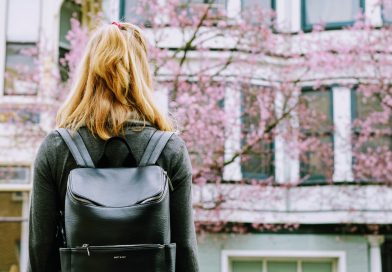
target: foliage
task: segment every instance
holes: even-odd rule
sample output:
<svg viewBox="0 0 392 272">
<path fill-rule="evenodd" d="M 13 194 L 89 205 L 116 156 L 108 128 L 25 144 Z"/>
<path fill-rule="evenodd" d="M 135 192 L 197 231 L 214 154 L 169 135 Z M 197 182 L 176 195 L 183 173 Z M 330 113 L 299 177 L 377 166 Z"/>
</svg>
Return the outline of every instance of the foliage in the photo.
<svg viewBox="0 0 392 272">
<path fill-rule="evenodd" d="M 237 199 L 251 197 L 249 193 L 241 193 L 241 187 L 252 185 L 256 196 L 258 191 L 282 181 L 292 186 L 307 182 L 316 173 L 323 182 L 332 182 L 334 169 L 334 139 L 340 136 L 333 121 L 331 85 L 352 88 L 353 121 L 342 129 L 350 130 L 352 136 L 343 148 L 335 147 L 341 153 L 353 151 L 353 181 L 391 184 L 392 180 L 392 69 L 391 47 L 392 27 L 387 25 L 380 28 L 372 27 L 364 16 L 360 17 L 356 24 L 338 33 L 324 30 L 319 25 L 310 33 L 287 34 L 274 31 L 279 27 L 276 22 L 274 12 L 254 7 L 239 16 L 228 16 L 220 4 L 186 4 L 177 0 L 167 0 L 165 6 L 158 0 L 143 0 L 132 10 L 126 10 L 133 22 L 143 26 L 151 42 L 150 57 L 156 81 L 156 89 L 169 91 L 170 111 L 177 121 L 181 136 L 187 144 L 193 164 L 193 180 L 200 188 L 195 205 L 197 211 L 213 211 L 212 216 L 219 218 L 218 212 L 233 199 L 229 197 L 234 194 Z M 56 84 L 51 95 L 61 102 L 64 98 L 88 36 L 88 29 L 81 26 L 74 18 L 68 38 L 73 48 L 64 58 L 71 76 L 69 82 Z M 283 180 L 277 180 L 274 170 L 276 165 L 275 150 L 278 140 L 283 142 L 285 160 L 301 160 L 301 175 L 296 178 L 288 177 Z M 224 224 L 214 223 L 209 227 L 203 223 L 197 228 L 223 230 Z M 223 189 L 222 183 L 236 183 L 240 185 L 231 190 Z M 241 169 L 244 174 L 242 180 L 238 181 L 238 173 Z M 207 189 L 210 184 L 215 184 L 213 191 Z"/>
</svg>

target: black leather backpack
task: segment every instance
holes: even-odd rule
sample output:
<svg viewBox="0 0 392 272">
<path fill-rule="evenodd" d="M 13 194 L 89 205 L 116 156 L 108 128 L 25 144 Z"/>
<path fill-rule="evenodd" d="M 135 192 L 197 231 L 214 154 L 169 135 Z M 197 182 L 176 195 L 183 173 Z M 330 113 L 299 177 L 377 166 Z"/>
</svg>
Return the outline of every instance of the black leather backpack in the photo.
<svg viewBox="0 0 392 272">
<path fill-rule="evenodd" d="M 69 173 L 63 220 L 63 229 L 66 245 L 60 249 L 61 268 L 63 272 L 107 272 L 111 271 L 120 272 L 126 271 L 141 272 L 175 272 L 176 245 L 170 241 L 169 187 L 171 183 L 166 173 L 156 162 L 163 149 L 173 133 L 158 131 L 154 132 L 140 161 L 137 166 L 105 167 L 95 167 L 81 136 L 78 132 L 72 134 L 66 129 L 61 128 L 57 130 L 64 140 L 77 163 L 78 167 Z M 120 141 L 128 148 L 129 154 L 122 164 L 135 162 L 128 144 L 123 137 L 114 137 L 105 142 L 105 154 L 109 145 L 114 141 Z M 107 162 L 108 158 L 103 155 L 102 160 Z"/>
</svg>

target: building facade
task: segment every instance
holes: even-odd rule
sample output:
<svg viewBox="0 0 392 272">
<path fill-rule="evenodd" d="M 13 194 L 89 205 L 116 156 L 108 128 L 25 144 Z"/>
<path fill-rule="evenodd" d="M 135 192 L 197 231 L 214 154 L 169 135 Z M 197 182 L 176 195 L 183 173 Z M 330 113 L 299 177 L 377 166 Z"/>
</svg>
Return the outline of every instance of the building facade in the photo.
<svg viewBox="0 0 392 272">
<path fill-rule="evenodd" d="M 274 141 L 273 155 L 274 167 L 261 167 L 252 172 L 241 164 L 240 158 L 224 170 L 224 180 L 239 181 L 250 175 L 262 175 L 267 171 L 272 171 L 277 184 L 251 196 L 241 204 L 244 209 L 237 209 L 229 203 L 221 209 L 217 222 L 222 218 L 229 222 L 243 224 L 248 226 L 261 221 L 267 225 L 274 226 L 296 223 L 299 227 L 274 230 L 252 228 L 245 234 L 231 232 L 202 234 L 198 237 L 201 271 L 211 272 L 392 272 L 392 236 L 389 228 L 392 222 L 392 189 L 385 185 L 368 183 L 360 185 L 349 182 L 353 180 L 350 142 L 351 132 L 346 129 L 356 113 L 357 105 L 353 90 L 332 79 L 329 90 L 322 94 L 320 108 L 325 111 L 336 129 L 328 137 L 333 144 L 333 184 L 316 182 L 296 187 L 284 186 L 301 176 L 301 162 L 299 158 L 284 156 L 288 143 L 278 137 Z M 40 140 L 53 126 L 53 104 L 58 102 L 44 90 L 52 89 L 56 81 L 51 70 L 58 68 L 59 59 L 71 48 L 65 36 L 70 28 L 70 17 L 83 15 L 83 10 L 74 1 L 52 0 L 0 0 L 0 260 L 0 271 L 25 271 L 28 259 L 28 216 L 34 156 Z M 374 26 L 380 26 L 392 20 L 392 11 L 377 4 L 378 0 L 330 0 L 218 0 L 216 5 L 227 10 L 227 15 L 236 18 L 246 6 L 257 3 L 275 11 L 279 27 L 276 31 L 291 35 L 292 43 L 296 43 L 296 34 L 302 31 L 308 32 L 314 24 L 323 21 L 328 32 L 344 37 L 344 26 L 352 25 L 359 11 L 363 10 Z M 128 8 L 136 4 L 136 0 L 104 0 L 100 3 L 106 21 L 129 19 Z M 38 71 L 41 81 L 19 78 L 10 80 L 13 71 L 20 69 L 20 65 Z M 214 183 L 202 187 L 194 185 L 194 202 L 214 191 Z M 239 131 L 230 136 L 225 146 L 240 145 Z M 207 209 L 195 214 L 196 221 L 212 220 Z M 20 55 L 20 50 L 33 51 L 38 48 L 39 63 L 35 62 L 30 54 Z M 159 105 L 167 109 L 167 95 L 159 93 Z M 233 183 L 220 185 L 235 193 L 237 184 Z M 21 119 L 29 128 L 28 132 L 17 125 Z M 252 185 L 241 185 L 241 190 L 253 190 Z M 316 82 L 308 81 L 303 84 L 304 90 Z M 231 108 L 229 103 L 224 103 L 228 111 L 239 110 Z M 228 92 L 227 102 L 234 96 Z M 188 0 L 199 4 L 206 2 Z M 36 111 L 36 104 L 43 106 Z M 315 179 L 320 179 L 315 171 Z"/>
</svg>

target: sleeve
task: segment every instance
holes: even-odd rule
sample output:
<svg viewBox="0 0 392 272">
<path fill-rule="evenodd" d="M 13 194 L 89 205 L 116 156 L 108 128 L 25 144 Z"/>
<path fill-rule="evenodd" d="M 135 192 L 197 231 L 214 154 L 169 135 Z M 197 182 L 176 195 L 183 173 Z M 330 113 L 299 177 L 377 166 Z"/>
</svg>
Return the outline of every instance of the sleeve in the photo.
<svg viewBox="0 0 392 272">
<path fill-rule="evenodd" d="M 174 157 L 175 161 L 173 168 L 171 180 L 174 186 L 174 190 L 171 192 L 170 199 L 171 236 L 172 242 L 176 244 L 176 272 L 195 272 L 199 271 L 198 257 L 198 253 L 192 205 L 192 170 L 189 155 L 184 142 L 181 140 L 179 149 Z"/>
<path fill-rule="evenodd" d="M 50 139 L 48 136 L 40 146 L 34 164 L 33 184 L 29 220 L 29 272 L 50 272 L 59 271 L 59 253 L 56 236 L 58 222 L 59 218 L 58 214 L 59 212 L 56 189 L 48 159 L 50 143 Z"/>
</svg>

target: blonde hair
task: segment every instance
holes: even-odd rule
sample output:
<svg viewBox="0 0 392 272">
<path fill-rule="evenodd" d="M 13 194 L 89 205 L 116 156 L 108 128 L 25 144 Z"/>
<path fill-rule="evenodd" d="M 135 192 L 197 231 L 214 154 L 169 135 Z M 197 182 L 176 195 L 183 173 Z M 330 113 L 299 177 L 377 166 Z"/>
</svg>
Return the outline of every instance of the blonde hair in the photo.
<svg viewBox="0 0 392 272">
<path fill-rule="evenodd" d="M 130 118 L 149 122 L 158 129 L 166 131 L 174 130 L 172 124 L 167 117 L 162 114 L 154 104 L 151 96 L 153 88 L 153 83 L 148 61 L 146 40 L 137 26 L 129 23 L 121 23 L 121 25 L 113 24 L 104 26 L 95 31 L 88 43 L 75 78 L 74 85 L 68 98 L 57 113 L 57 126 L 67 128 L 75 131 L 84 125 L 94 134 L 105 140 L 123 132 L 124 126 Z"/>
</svg>

